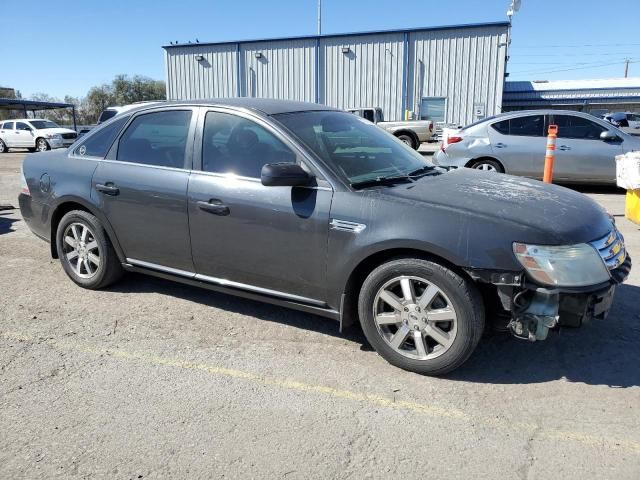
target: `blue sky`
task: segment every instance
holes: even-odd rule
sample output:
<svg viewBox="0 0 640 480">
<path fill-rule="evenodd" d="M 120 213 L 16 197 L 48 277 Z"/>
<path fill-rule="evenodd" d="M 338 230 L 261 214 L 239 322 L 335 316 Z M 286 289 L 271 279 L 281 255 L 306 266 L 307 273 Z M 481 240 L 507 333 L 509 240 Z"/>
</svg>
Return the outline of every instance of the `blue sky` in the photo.
<svg viewBox="0 0 640 480">
<path fill-rule="evenodd" d="M 45 0 L 0 0 L 0 85 L 18 88 L 26 96 L 42 91 L 61 98 L 66 94 L 82 97 L 91 86 L 110 81 L 117 73 L 139 74 L 158 79 L 164 79 L 164 61 L 161 46 L 171 41 L 214 41 L 313 34 L 316 30 L 316 0 L 171 0 L 66 0 L 62 3 Z M 625 58 L 631 58 L 630 76 L 640 76 L 640 38 L 637 34 L 640 15 L 640 0 L 622 0 L 606 2 L 571 0 L 523 0 L 521 10 L 514 18 L 513 39 L 509 69 L 512 79 L 562 79 L 619 77 L 623 75 Z M 508 0 L 323 0 L 323 33 L 330 33 L 430 26 L 505 20 Z"/>
</svg>

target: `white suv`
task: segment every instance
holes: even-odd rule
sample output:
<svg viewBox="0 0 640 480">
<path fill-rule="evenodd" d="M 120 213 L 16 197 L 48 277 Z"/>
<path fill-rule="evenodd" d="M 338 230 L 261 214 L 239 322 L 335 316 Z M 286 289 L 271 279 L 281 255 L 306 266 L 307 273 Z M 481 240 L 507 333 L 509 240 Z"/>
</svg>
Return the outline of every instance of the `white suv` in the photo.
<svg viewBox="0 0 640 480">
<path fill-rule="evenodd" d="M 60 127 L 55 123 L 51 121 L 43 119 L 14 119 L 0 123 L 0 153 L 4 153 L 10 148 L 27 148 L 33 151 L 44 151 L 53 148 L 59 148 L 66 147 L 74 143 L 77 137 L 77 133 L 73 130 Z"/>
</svg>

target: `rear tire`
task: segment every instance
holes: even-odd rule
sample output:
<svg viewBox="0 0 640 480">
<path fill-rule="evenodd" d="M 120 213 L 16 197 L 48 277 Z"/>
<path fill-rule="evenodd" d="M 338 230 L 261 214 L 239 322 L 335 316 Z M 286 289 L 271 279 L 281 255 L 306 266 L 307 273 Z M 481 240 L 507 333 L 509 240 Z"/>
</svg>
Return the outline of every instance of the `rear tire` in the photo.
<svg viewBox="0 0 640 480">
<path fill-rule="evenodd" d="M 75 210 L 64 215 L 58 226 L 56 234 L 56 243 L 58 254 L 65 272 L 71 280 L 81 287 L 94 290 L 103 288 L 117 281 L 122 277 L 123 269 L 115 251 L 100 222 L 95 216 L 85 211 Z"/>
<path fill-rule="evenodd" d="M 471 168 L 484 171 L 492 171 L 500 173 L 504 173 L 504 168 L 501 163 L 496 160 L 488 158 L 484 158 L 475 161 L 472 163 Z"/>
<path fill-rule="evenodd" d="M 36 145 L 35 149 L 40 152 L 50 150 L 50 146 L 47 141 L 43 138 L 39 138 L 37 139 L 36 140 Z"/>
<path fill-rule="evenodd" d="M 376 351 L 388 362 L 402 369 L 426 375 L 441 375 L 451 371 L 463 364 L 475 349 L 484 331 L 485 313 L 481 296 L 472 281 L 435 262 L 414 258 L 406 258 L 386 262 L 371 272 L 362 285 L 358 303 L 359 318 L 366 338 Z"/>
<path fill-rule="evenodd" d="M 0 141 L 0 153 L 7 153 L 8 151 L 8 149 L 5 143 L 1 140 Z"/>
<path fill-rule="evenodd" d="M 415 150 L 417 149 L 419 145 L 415 138 L 410 135 L 406 134 L 402 134 L 397 136 L 397 138 Z"/>
</svg>

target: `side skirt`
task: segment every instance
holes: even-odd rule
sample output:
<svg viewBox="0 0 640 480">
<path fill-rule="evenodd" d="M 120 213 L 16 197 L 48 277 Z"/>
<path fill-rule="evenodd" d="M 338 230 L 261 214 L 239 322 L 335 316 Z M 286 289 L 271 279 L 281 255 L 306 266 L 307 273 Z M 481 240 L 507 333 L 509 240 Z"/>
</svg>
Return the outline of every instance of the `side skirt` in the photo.
<svg viewBox="0 0 640 480">
<path fill-rule="evenodd" d="M 340 321 L 340 312 L 332 309 L 327 305 L 321 306 L 288 300 L 271 295 L 257 293 L 239 288 L 229 286 L 225 286 L 199 279 L 194 276 L 189 277 L 134 265 L 127 263 L 123 263 L 123 268 L 127 271 L 145 274 L 193 286 L 257 301 L 285 307 L 313 314 L 332 319 L 336 321 Z"/>
</svg>

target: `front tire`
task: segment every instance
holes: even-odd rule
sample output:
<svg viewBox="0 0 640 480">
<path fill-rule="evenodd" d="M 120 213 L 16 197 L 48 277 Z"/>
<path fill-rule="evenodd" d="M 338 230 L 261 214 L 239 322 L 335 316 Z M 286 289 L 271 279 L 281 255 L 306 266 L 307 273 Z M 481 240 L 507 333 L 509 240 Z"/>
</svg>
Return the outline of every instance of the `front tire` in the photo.
<svg viewBox="0 0 640 480">
<path fill-rule="evenodd" d="M 38 138 L 36 141 L 36 148 L 35 146 L 36 151 L 42 152 L 45 151 L 50 150 L 50 146 L 47 141 L 43 138 Z"/>
<path fill-rule="evenodd" d="M 441 375 L 451 371 L 463 364 L 475 349 L 483 333 L 485 320 L 484 308 L 481 296 L 473 283 L 455 272 L 437 263 L 415 258 L 408 258 L 390 261 L 373 270 L 363 283 L 358 302 L 358 311 L 364 334 L 375 350 L 390 363 L 405 370 L 428 375 Z"/>
<path fill-rule="evenodd" d="M 58 254 L 65 272 L 71 280 L 81 287 L 94 290 L 103 288 L 119 280 L 123 274 L 123 270 L 117 255 L 100 222 L 95 216 L 85 211 L 75 210 L 64 215 L 58 226 L 56 236 L 56 243 Z"/>
</svg>

